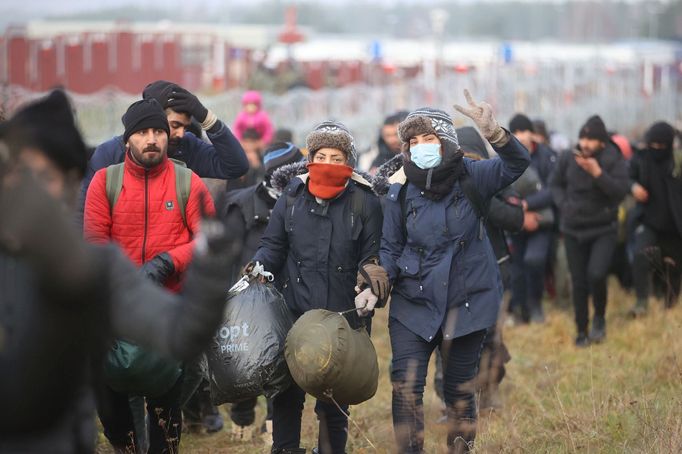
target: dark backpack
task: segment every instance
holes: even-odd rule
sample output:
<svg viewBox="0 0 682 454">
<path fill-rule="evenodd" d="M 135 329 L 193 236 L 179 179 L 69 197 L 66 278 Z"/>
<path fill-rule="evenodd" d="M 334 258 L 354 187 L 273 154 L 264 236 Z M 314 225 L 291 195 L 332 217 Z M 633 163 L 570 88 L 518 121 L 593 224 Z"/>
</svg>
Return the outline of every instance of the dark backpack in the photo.
<svg viewBox="0 0 682 454">
<path fill-rule="evenodd" d="M 187 225 L 186 216 L 186 206 L 190 195 L 192 171 L 186 167 L 185 163 L 173 159 L 169 159 L 173 162 L 175 170 L 175 179 L 176 195 L 184 225 Z M 110 213 L 113 213 L 113 209 L 121 193 L 124 173 L 124 163 L 117 163 L 106 168 L 106 193 L 110 208 Z"/>
<path fill-rule="evenodd" d="M 460 187 L 471 204 L 479 220 L 479 239 L 483 239 L 489 210 L 490 200 L 483 198 L 477 189 L 470 175 L 466 173 L 459 178 Z M 406 194 L 407 181 L 401 188 L 398 196 L 401 208 L 402 230 L 405 237 L 407 237 L 406 222 L 407 217 Z"/>
</svg>

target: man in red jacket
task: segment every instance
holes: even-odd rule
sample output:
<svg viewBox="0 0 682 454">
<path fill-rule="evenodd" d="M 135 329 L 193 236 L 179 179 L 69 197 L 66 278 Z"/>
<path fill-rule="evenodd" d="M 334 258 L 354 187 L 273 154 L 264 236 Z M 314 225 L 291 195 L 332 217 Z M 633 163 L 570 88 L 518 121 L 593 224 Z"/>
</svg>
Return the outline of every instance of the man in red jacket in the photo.
<svg viewBox="0 0 682 454">
<path fill-rule="evenodd" d="M 181 175 L 190 172 L 167 158 L 169 125 L 162 107 L 154 100 L 141 100 L 131 105 L 122 118 L 125 130 L 126 155 L 119 181 L 115 178 L 111 168 L 101 170 L 96 173 L 88 190 L 84 215 L 85 238 L 94 243 L 116 242 L 130 259 L 151 279 L 175 292 L 180 290 L 182 276 L 191 260 L 194 234 L 199 231 L 202 203 L 204 212 L 213 215 L 215 210 L 207 188 L 195 173 L 185 180 L 189 187 L 188 195 L 182 188 Z M 147 399 L 147 408 L 150 420 L 150 452 L 177 451 L 181 429 L 180 397 L 183 379 L 182 375 L 171 390 L 160 396 Z M 107 437 L 117 449 L 124 450 L 130 446 L 133 423 L 127 396 L 108 389 L 100 406 L 100 415 Z"/>
</svg>

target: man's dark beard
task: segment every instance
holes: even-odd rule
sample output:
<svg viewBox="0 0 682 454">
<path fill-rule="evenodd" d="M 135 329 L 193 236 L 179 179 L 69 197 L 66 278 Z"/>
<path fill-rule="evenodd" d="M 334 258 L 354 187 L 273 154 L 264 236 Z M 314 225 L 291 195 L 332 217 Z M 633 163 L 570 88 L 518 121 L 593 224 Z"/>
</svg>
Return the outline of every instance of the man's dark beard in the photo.
<svg viewBox="0 0 682 454">
<path fill-rule="evenodd" d="M 155 151 L 154 152 L 162 153 L 162 150 L 158 146 L 154 145 L 150 145 L 141 150 L 136 149 L 135 147 L 131 145 L 131 153 L 134 159 L 141 165 L 146 168 L 151 168 L 156 166 L 162 162 L 164 158 L 164 154 L 160 154 L 157 156 L 152 157 L 150 156 L 145 156 L 145 152 Z"/>
</svg>

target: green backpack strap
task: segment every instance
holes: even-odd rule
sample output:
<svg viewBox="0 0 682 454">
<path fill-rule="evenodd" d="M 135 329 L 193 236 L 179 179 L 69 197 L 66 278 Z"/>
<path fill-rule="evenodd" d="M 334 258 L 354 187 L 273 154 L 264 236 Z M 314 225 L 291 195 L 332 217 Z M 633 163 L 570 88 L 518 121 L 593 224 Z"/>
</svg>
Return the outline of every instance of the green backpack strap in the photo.
<svg viewBox="0 0 682 454">
<path fill-rule="evenodd" d="M 106 176 L 105 181 L 106 193 L 110 209 L 110 214 L 113 214 L 113 209 L 120 195 L 122 187 L 124 170 L 124 163 L 118 163 L 110 166 L 106 168 Z"/>
<path fill-rule="evenodd" d="M 192 171 L 186 167 L 184 162 L 173 159 L 170 160 L 174 163 L 175 175 L 176 194 L 182 218 L 186 227 L 187 225 L 186 212 L 186 208 L 190 194 L 191 186 Z"/>
<path fill-rule="evenodd" d="M 186 167 L 185 163 L 171 158 L 174 165 L 175 171 L 175 186 L 177 199 L 183 222 L 187 227 L 186 212 L 186 208 L 190 194 L 191 186 L 192 171 Z M 113 213 L 113 209 L 121 193 L 124 173 L 124 163 L 118 163 L 110 166 L 106 168 L 106 192 L 110 207 L 110 213 Z"/>
</svg>

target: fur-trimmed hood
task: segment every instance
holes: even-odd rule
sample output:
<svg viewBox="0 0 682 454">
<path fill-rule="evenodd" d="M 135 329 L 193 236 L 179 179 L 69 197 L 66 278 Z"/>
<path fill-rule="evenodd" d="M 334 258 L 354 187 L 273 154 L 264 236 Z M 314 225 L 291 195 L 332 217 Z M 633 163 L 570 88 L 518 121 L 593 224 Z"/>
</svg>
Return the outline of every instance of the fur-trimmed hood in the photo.
<svg viewBox="0 0 682 454">
<path fill-rule="evenodd" d="M 272 175 L 271 180 L 271 184 L 273 188 L 279 191 L 283 191 L 295 177 L 301 177 L 301 180 L 305 182 L 308 174 L 307 161 L 301 161 L 295 163 L 282 166 L 277 169 Z M 351 180 L 368 188 L 373 188 L 373 183 L 374 177 L 364 172 L 355 169 L 351 176 Z"/>
</svg>

